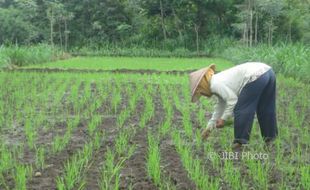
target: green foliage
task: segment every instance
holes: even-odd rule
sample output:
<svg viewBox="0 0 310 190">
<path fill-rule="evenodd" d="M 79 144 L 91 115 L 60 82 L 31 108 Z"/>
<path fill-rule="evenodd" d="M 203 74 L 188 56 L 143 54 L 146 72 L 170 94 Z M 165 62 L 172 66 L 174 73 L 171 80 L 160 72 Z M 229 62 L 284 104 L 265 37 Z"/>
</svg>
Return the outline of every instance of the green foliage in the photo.
<svg viewBox="0 0 310 190">
<path fill-rule="evenodd" d="M 257 61 L 264 62 L 271 65 L 275 71 L 301 80 L 306 82 L 310 82 L 310 75 L 308 74 L 310 71 L 310 64 L 309 60 L 310 54 L 310 48 L 300 43 L 296 44 L 279 44 L 275 46 L 271 47 L 266 45 L 259 45 L 252 48 L 248 48 L 243 46 L 239 46 L 231 47 L 227 49 L 219 55 L 237 64 L 248 61 Z"/>
<path fill-rule="evenodd" d="M 60 57 L 61 53 L 60 52 L 45 44 L 38 44 L 40 45 L 32 46 L 7 46 L 9 47 L 0 46 L 0 68 L 5 66 L 8 67 L 11 65 L 19 66 L 23 66 L 33 64 L 37 64 L 46 62 L 54 60 Z"/>
<path fill-rule="evenodd" d="M 33 40 L 36 36 L 36 29 L 32 22 L 26 19 L 21 10 L 15 8 L 11 8 L 5 9 L 0 7 L 0 24 L 1 22 L 0 34 L 1 38 L 0 39 L 0 44 L 6 43 L 10 44 L 11 43 L 21 44 L 28 43 Z"/>
<path fill-rule="evenodd" d="M 148 144 L 149 146 L 147 160 L 147 168 L 148 174 L 153 180 L 156 185 L 159 186 L 161 185 L 161 177 L 160 158 L 159 144 L 158 140 L 150 133 L 148 133 Z"/>
<path fill-rule="evenodd" d="M 59 46 L 63 50 L 87 47 L 107 49 L 107 46 L 127 47 L 125 51 L 109 51 L 109 55 L 129 54 L 140 51 L 140 56 L 143 48 L 166 50 L 165 53 L 179 49 L 175 52 L 182 56 L 181 52 L 195 50 L 200 54 L 205 48 L 209 50 L 202 55 L 209 55 L 210 47 L 206 48 L 206 42 L 214 37 L 225 38 L 243 39 L 250 33 L 250 29 L 257 25 L 257 42 L 278 41 L 292 42 L 301 41 L 309 43 L 309 5 L 308 1 L 290 0 L 247 0 L 243 1 L 237 0 L 208 1 L 204 0 L 147 0 L 143 1 L 123 0 L 92 0 L 91 2 L 75 0 L 60 1 L 39 0 L 15 0 L 11 2 L 9 1 L 0 2 L 0 23 L 4 26 L 0 28 L 0 44 L 27 44 L 48 43 Z M 138 47 L 136 51 L 129 50 L 133 47 Z M 247 37 L 247 41 L 251 40 Z"/>
</svg>

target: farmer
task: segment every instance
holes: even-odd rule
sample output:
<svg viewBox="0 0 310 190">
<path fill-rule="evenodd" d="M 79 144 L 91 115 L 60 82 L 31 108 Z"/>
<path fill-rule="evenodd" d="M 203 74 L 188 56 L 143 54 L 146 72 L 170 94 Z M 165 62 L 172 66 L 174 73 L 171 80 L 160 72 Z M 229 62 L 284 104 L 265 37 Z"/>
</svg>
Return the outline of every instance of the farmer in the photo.
<svg viewBox="0 0 310 190">
<path fill-rule="evenodd" d="M 248 143 L 255 113 L 256 112 L 261 131 L 261 134 L 266 144 L 270 143 L 277 135 L 277 129 L 275 99 L 276 80 L 275 75 L 271 67 L 263 63 L 255 62 L 247 62 L 215 74 L 215 65 L 213 64 L 206 68 L 190 73 L 190 83 L 192 99 L 192 102 L 196 102 L 201 96 L 210 97 L 214 95 L 218 98 L 212 117 L 209 121 L 207 127 L 202 131 L 202 136 L 205 140 L 209 136 L 212 130 L 216 128 L 222 128 L 229 117 L 234 116 L 234 135 L 233 148 L 241 148 L 243 145 Z"/>
</svg>

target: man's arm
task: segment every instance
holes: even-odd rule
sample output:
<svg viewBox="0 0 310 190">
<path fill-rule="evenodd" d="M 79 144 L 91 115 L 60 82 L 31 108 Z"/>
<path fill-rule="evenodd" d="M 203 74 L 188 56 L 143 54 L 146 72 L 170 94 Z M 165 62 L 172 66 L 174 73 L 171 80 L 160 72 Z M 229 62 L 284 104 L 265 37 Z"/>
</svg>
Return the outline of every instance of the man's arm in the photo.
<svg viewBox="0 0 310 190">
<path fill-rule="evenodd" d="M 214 111 L 211 118 L 208 123 L 207 128 L 209 128 L 211 130 L 215 128 L 216 126 L 217 120 L 222 117 L 223 114 L 225 109 L 226 105 L 225 101 L 219 96 L 217 96 L 218 98 L 217 102 L 214 107 Z"/>
</svg>

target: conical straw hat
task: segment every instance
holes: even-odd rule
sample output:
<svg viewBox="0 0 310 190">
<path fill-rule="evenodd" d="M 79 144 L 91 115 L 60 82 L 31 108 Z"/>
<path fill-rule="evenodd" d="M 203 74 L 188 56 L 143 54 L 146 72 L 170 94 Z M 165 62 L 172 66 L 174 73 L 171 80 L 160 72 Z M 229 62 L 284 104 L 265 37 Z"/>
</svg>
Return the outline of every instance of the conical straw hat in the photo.
<svg viewBox="0 0 310 190">
<path fill-rule="evenodd" d="M 197 93 L 197 88 L 204 77 L 207 81 L 208 85 L 207 87 L 204 87 L 204 91 L 209 92 L 207 96 L 211 96 L 211 93 L 209 83 L 210 80 L 215 71 L 215 66 L 216 65 L 212 64 L 207 67 L 196 71 L 191 73 L 190 74 L 190 83 L 192 102 L 195 102 L 200 98 L 201 94 L 199 93 Z M 211 70 L 214 72 L 209 72 Z"/>
</svg>

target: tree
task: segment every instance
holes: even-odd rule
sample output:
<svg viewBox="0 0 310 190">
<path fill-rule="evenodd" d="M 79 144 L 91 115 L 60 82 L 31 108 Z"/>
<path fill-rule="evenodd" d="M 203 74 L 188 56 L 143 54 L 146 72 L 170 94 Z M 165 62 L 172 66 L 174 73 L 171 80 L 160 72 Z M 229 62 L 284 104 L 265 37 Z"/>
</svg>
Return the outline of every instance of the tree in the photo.
<svg viewBox="0 0 310 190">
<path fill-rule="evenodd" d="M 25 16 L 22 11 L 15 8 L 10 8 L 6 9 L 0 8 L 0 21 L 1 25 L 0 30 L 0 43 L 10 43 L 23 44 L 27 44 L 31 42 L 33 38 L 36 34 L 36 30 L 37 30 L 35 26 L 25 18 Z"/>
</svg>

